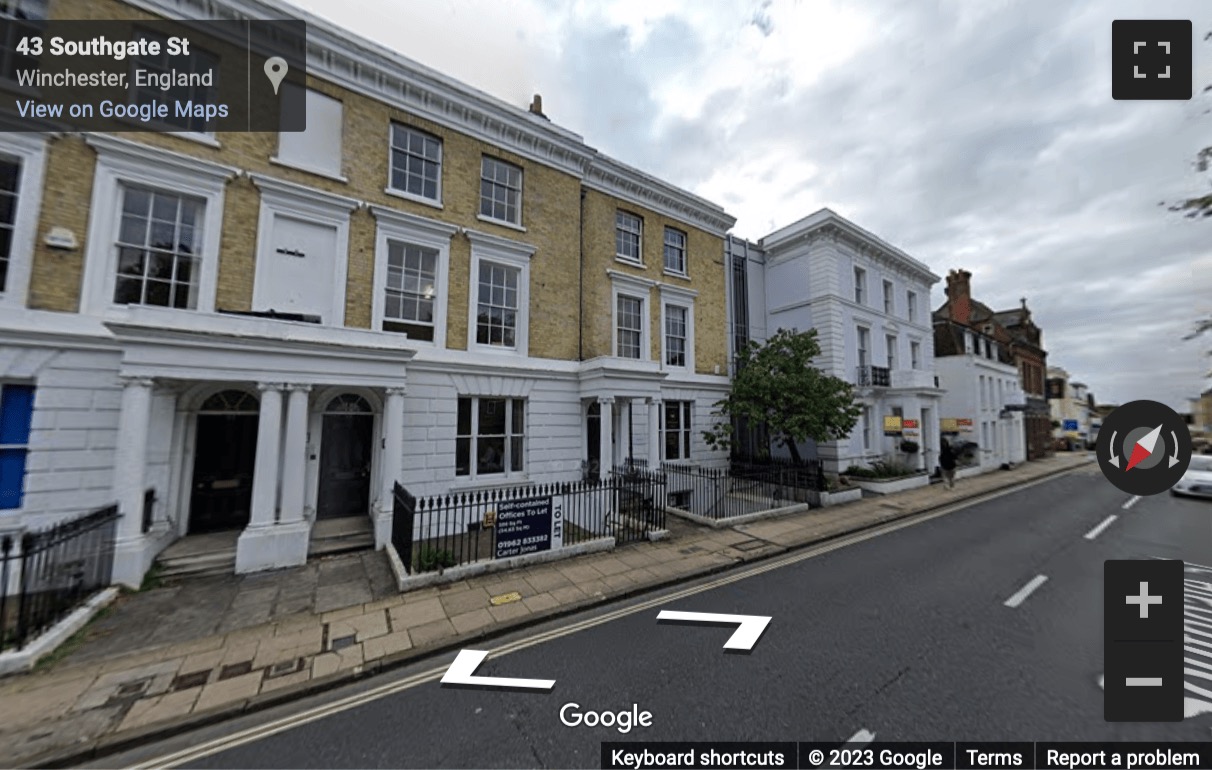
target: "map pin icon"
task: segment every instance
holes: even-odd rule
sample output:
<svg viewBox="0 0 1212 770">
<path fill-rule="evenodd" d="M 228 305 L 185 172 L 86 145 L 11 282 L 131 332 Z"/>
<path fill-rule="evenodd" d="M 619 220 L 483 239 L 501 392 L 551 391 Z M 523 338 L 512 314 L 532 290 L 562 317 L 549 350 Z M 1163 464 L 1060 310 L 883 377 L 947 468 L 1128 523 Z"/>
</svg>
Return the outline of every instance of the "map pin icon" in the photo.
<svg viewBox="0 0 1212 770">
<path fill-rule="evenodd" d="M 274 89 L 275 95 L 278 94 L 279 87 L 286 75 L 288 70 L 287 62 L 281 57 L 274 56 L 267 59 L 264 66 L 264 70 Z"/>
</svg>

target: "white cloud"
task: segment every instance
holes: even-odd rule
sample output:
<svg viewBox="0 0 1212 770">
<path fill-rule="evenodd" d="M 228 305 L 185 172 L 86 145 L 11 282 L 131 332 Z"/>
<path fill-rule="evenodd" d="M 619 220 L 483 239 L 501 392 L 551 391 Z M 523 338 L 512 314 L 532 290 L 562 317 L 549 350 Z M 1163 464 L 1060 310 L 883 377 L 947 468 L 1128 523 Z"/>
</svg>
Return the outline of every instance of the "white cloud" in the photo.
<svg viewBox="0 0 1212 770">
<path fill-rule="evenodd" d="M 541 91 L 547 114 L 606 153 L 725 205 L 738 219 L 736 234 L 754 238 L 828 205 L 945 273 L 952 266 L 970 269 L 977 298 L 995 307 L 1013 307 L 1025 295 L 1045 333 L 1051 360 L 1087 383 L 1101 400 L 1157 397 L 1177 406 L 1202 387 L 1204 345 L 1179 340 L 1197 315 L 1212 310 L 1212 222 L 1187 221 L 1157 205 L 1208 189 L 1190 168 L 1194 152 L 1210 139 L 1212 96 L 1183 102 L 1114 102 L 1110 97 L 1110 21 L 1141 16 L 1138 0 L 996 0 L 868 1 L 862 4 L 837 0 L 439 0 L 293 0 L 305 8 L 521 107 Z M 1197 89 L 1212 81 L 1212 45 L 1201 41 L 1212 25 L 1212 5 L 1200 0 L 1174 0 L 1163 16 L 1194 19 Z"/>
</svg>

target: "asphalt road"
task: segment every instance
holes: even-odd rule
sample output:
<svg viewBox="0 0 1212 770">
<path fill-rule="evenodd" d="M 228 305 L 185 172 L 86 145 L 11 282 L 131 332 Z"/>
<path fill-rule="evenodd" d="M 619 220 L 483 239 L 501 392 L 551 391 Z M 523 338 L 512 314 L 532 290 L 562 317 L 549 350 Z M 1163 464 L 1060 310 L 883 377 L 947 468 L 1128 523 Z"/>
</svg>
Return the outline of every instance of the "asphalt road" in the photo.
<svg viewBox="0 0 1212 770">
<path fill-rule="evenodd" d="M 476 675 L 557 680 L 551 693 L 448 689 L 433 681 L 187 762 L 190 767 L 230 768 L 285 767 L 599 767 L 601 741 L 843 741 L 864 730 L 882 741 L 1207 740 L 1212 720 L 1199 696 L 1188 702 L 1188 720 L 1167 724 L 1112 724 L 1102 719 L 1102 576 L 1104 559 L 1181 558 L 1212 583 L 1212 502 L 1160 496 L 1135 500 L 1111 486 L 1091 467 L 977 505 L 496 657 L 490 656 Z M 722 648 L 732 629 L 656 623 L 657 609 L 772 616 L 772 622 L 750 655 L 726 654 Z M 566 727 L 559 720 L 560 707 L 571 702 L 596 712 L 639 708 L 652 713 L 652 726 L 622 734 L 612 728 Z M 145 760 L 281 717 L 283 713 L 255 715 L 104 761 L 108 765 Z M 335 700 L 343 692 L 292 705 L 290 713 Z M 400 678 L 448 663 L 450 656 L 392 676 Z M 1034 581 L 1038 586 L 1013 607 L 1005 603 Z"/>
</svg>

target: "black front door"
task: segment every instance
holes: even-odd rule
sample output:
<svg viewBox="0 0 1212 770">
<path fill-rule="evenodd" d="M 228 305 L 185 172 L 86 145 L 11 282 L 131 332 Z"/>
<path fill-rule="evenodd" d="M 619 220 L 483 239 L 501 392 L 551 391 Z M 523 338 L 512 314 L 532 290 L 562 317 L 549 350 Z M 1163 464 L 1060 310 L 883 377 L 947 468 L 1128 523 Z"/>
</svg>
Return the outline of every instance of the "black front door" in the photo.
<svg viewBox="0 0 1212 770">
<path fill-rule="evenodd" d="M 586 415 L 586 452 L 587 462 L 584 471 L 584 477 L 591 480 L 599 477 L 601 459 L 600 455 L 601 415 L 600 404 L 593 402 L 588 407 Z"/>
<path fill-rule="evenodd" d="M 372 452 L 373 415 L 365 413 L 339 413 L 323 415 L 317 518 L 333 518 L 368 514 Z"/>
<path fill-rule="evenodd" d="M 195 455 L 188 529 L 191 534 L 244 528 L 249 522 L 259 417 L 255 414 L 198 414 L 197 421 Z"/>
</svg>

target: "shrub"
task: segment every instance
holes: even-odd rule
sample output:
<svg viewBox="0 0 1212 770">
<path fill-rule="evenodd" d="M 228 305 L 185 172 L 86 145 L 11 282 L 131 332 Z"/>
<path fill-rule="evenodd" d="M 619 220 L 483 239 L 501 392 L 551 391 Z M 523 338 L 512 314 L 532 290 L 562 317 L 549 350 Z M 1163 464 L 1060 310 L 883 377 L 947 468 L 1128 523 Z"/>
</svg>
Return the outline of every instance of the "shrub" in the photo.
<svg viewBox="0 0 1212 770">
<path fill-rule="evenodd" d="M 455 566 L 457 562 L 453 554 L 448 550 L 441 550 L 423 546 L 416 558 L 417 572 L 424 572 L 447 568 Z"/>
<path fill-rule="evenodd" d="M 918 452 L 920 447 L 918 443 L 910 440 L 906 440 L 901 442 L 900 448 L 902 452 L 909 454 L 913 454 Z"/>
<path fill-rule="evenodd" d="M 880 479 L 888 479 L 918 474 L 919 470 L 900 463 L 879 460 L 873 462 L 869 468 L 851 466 L 845 471 L 844 475 L 857 478 Z"/>
</svg>

